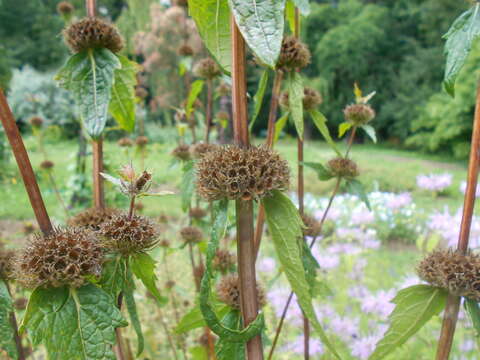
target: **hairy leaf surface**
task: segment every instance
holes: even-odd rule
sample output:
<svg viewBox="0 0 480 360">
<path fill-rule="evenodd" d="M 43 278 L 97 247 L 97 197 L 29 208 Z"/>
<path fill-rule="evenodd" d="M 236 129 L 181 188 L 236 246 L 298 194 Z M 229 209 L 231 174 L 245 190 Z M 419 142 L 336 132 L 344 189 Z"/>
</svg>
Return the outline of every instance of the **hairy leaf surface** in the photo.
<svg viewBox="0 0 480 360">
<path fill-rule="evenodd" d="M 137 253 L 131 257 L 131 269 L 136 277 L 141 280 L 144 285 L 147 289 L 154 297 L 160 305 L 164 305 L 167 301 L 167 299 L 161 295 L 156 285 L 157 278 L 155 274 L 155 266 L 156 262 L 151 256 L 145 253 Z"/>
<path fill-rule="evenodd" d="M 299 73 L 293 71 L 288 74 L 287 80 L 287 85 L 289 97 L 289 109 L 297 131 L 297 133 L 300 139 L 303 139 L 304 133 L 304 120 L 303 105 L 304 89 L 302 79 Z"/>
<path fill-rule="evenodd" d="M 0 279 L 0 349 L 4 350 L 10 358 L 17 359 L 18 355 L 14 338 L 14 330 L 12 327 L 10 320 L 10 314 L 12 313 L 13 309 L 12 301 L 6 284 Z"/>
</svg>

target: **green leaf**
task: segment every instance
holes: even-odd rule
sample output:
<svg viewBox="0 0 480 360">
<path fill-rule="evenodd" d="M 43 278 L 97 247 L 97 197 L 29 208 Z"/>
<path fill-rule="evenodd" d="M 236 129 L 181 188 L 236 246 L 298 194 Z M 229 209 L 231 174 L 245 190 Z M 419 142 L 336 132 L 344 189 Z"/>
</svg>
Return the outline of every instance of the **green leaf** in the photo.
<svg viewBox="0 0 480 360">
<path fill-rule="evenodd" d="M 274 144 L 278 141 L 279 137 L 286 125 L 290 114 L 289 112 L 284 113 L 281 118 L 277 120 L 275 124 L 274 135 Z"/>
<path fill-rule="evenodd" d="M 455 81 L 467 58 L 471 50 L 473 42 L 480 34 L 480 4 L 477 2 L 475 6 L 471 8 L 458 17 L 452 25 L 448 32 L 444 35 L 444 39 L 446 39 L 445 52 L 447 58 L 444 79 L 444 85 L 446 90 L 451 96 L 455 96 Z"/>
<path fill-rule="evenodd" d="M 220 337 L 215 347 L 217 360 L 245 360 L 245 343 L 234 343 L 226 341 Z M 242 326 L 242 322 L 241 313 L 237 310 L 233 309 L 224 316 L 222 320 L 222 324 L 227 327 L 232 329 L 241 330 Z"/>
<path fill-rule="evenodd" d="M 207 349 L 203 346 L 194 346 L 190 348 L 189 347 L 189 351 L 193 360 L 208 360 L 208 353 Z"/>
<path fill-rule="evenodd" d="M 147 289 L 154 297 L 161 307 L 167 302 L 167 299 L 161 295 L 156 285 L 157 278 L 155 274 L 155 266 L 156 262 L 151 256 L 145 253 L 138 253 L 131 256 L 131 268 L 136 277 L 141 280 L 144 285 Z"/>
<path fill-rule="evenodd" d="M 121 68 L 114 71 L 114 81 L 111 94 L 112 97 L 109 106 L 109 111 L 112 116 L 117 122 L 121 129 L 130 132 L 134 131 L 135 123 L 135 86 L 137 83 L 136 75 L 138 71 L 138 64 L 130 60 L 126 57 L 120 54 L 118 58 L 121 64 Z"/>
<path fill-rule="evenodd" d="M 6 284 L 0 279 L 0 349 L 5 351 L 9 358 L 13 359 L 17 359 L 18 355 L 15 342 L 14 334 L 14 330 L 10 321 L 10 317 L 13 311 L 13 307 L 11 298 Z"/>
<path fill-rule="evenodd" d="M 326 141 L 337 154 L 337 155 L 342 156 L 331 136 L 328 128 L 326 125 L 327 120 L 325 116 L 320 112 L 314 109 L 309 111 L 309 113 L 313 120 L 317 128 L 320 132 Z"/>
<path fill-rule="evenodd" d="M 303 165 L 312 169 L 317 173 L 318 179 L 322 181 L 326 181 L 331 179 L 334 177 L 326 167 L 319 163 L 308 162 L 304 162 Z"/>
<path fill-rule="evenodd" d="M 180 186 L 182 205 L 182 211 L 187 212 L 190 207 L 192 198 L 195 188 L 195 176 L 194 161 L 188 161 L 183 164 L 182 173 L 183 171 L 181 186 Z"/>
<path fill-rule="evenodd" d="M 287 80 L 287 85 L 289 97 L 289 109 L 291 113 L 299 138 L 303 140 L 304 130 L 303 103 L 304 89 L 302 79 L 299 73 L 295 71 L 291 71 L 288 75 Z"/>
<path fill-rule="evenodd" d="M 362 125 L 361 127 L 367 134 L 372 140 L 375 143 L 377 143 L 376 131 L 375 130 L 371 125 Z"/>
<path fill-rule="evenodd" d="M 309 0 L 293 0 L 293 2 L 299 10 L 301 14 L 306 16 L 307 15 L 310 13 L 310 7 Z"/>
<path fill-rule="evenodd" d="M 135 288 L 133 277 L 129 268 L 126 274 L 127 277 L 123 291 L 124 296 L 126 305 L 130 320 L 133 326 L 137 336 L 138 345 L 137 352 L 137 357 L 143 352 L 144 348 L 144 338 L 138 314 L 133 292 Z"/>
<path fill-rule="evenodd" d="M 252 0 L 248 1 L 242 0 L 229 0 L 229 6 L 235 18 L 236 23 L 246 42 L 250 48 L 261 61 L 272 68 L 274 68 L 280 53 L 284 30 L 284 18 L 285 0 Z"/>
<path fill-rule="evenodd" d="M 320 266 L 315 258 L 312 254 L 310 249 L 306 241 L 303 241 L 302 261 L 305 272 L 306 279 L 309 284 L 311 296 L 314 297 L 314 292 L 316 285 L 317 272 L 320 268 Z"/>
<path fill-rule="evenodd" d="M 377 344 L 375 350 L 369 358 L 369 360 L 379 360 L 390 354 L 396 349 L 402 345 L 417 332 L 434 316 L 439 314 L 445 307 L 447 294 L 444 290 L 427 285 L 417 285 L 401 290 L 391 302 L 397 305 L 390 316 L 390 326 L 383 338 Z"/>
<path fill-rule="evenodd" d="M 295 5 L 292 0 L 287 0 L 285 10 L 285 18 L 286 18 L 289 25 L 289 29 L 292 34 L 295 33 Z"/>
<path fill-rule="evenodd" d="M 269 77 L 269 70 L 267 69 L 263 71 L 263 72 L 259 82 L 258 89 L 253 99 L 254 101 L 254 112 L 251 119 L 249 126 L 249 131 L 251 132 L 253 128 L 255 122 L 260 112 L 262 106 L 263 100 L 267 86 Z"/>
<path fill-rule="evenodd" d="M 265 197 L 262 201 L 265 208 L 266 219 L 271 235 L 277 255 L 289 282 L 305 315 L 310 321 L 314 329 L 318 334 L 324 344 L 338 360 L 340 357 L 333 345 L 328 339 L 317 318 L 312 303 L 311 289 L 308 282 L 302 259 L 302 248 L 298 241 L 302 239 L 302 229 L 303 223 L 295 206 L 287 196 L 278 191 L 274 191 L 271 197 Z"/>
<path fill-rule="evenodd" d="M 350 193 L 359 197 L 361 201 L 363 201 L 369 210 L 371 210 L 371 206 L 365 189 L 363 184 L 359 181 L 355 179 L 347 179 L 346 183 L 347 191 Z"/>
<path fill-rule="evenodd" d="M 80 113 L 86 129 L 89 135 L 94 138 L 98 138 L 104 130 L 107 119 L 109 105 L 110 103 L 115 70 L 121 68 L 120 60 L 110 50 L 102 48 L 92 50 L 84 51 L 80 53 L 73 55 L 59 72 L 56 77 L 62 87 L 73 92 L 80 109 Z"/>
<path fill-rule="evenodd" d="M 339 132 L 338 136 L 339 138 L 343 137 L 343 136 L 353 125 L 353 124 L 348 122 L 344 122 L 339 125 L 338 133 Z"/>
<path fill-rule="evenodd" d="M 189 12 L 196 23 L 197 27 L 206 47 L 215 59 L 226 72 L 230 73 L 232 58 L 231 52 L 230 21 L 230 11 L 226 0 L 188 0 L 188 6 Z"/>
<path fill-rule="evenodd" d="M 199 305 L 197 305 L 186 314 L 184 315 L 175 329 L 176 334 L 181 334 L 192 330 L 197 328 L 204 327 L 206 324 L 201 311 Z M 215 312 L 220 319 L 227 314 L 230 310 L 230 306 L 220 303 L 211 302 Z"/>
<path fill-rule="evenodd" d="M 192 83 L 185 108 L 185 112 L 188 119 L 193 110 L 193 106 L 196 100 L 201 92 L 203 88 L 204 82 L 203 80 L 196 80 Z"/>
<path fill-rule="evenodd" d="M 58 288 L 36 288 L 31 295 L 22 326 L 28 329 L 34 345 L 42 343 L 46 346 L 49 360 L 71 360 L 75 359 L 90 360 L 116 359 L 111 347 L 115 344 L 115 328 L 124 326 L 128 324 L 123 318 L 112 297 L 101 289 L 91 283 L 77 289 L 64 287 Z"/>
<path fill-rule="evenodd" d="M 102 274 L 99 285 L 109 294 L 115 299 L 124 287 L 125 282 L 126 278 L 126 265 L 124 259 L 120 256 L 116 256 L 107 261 L 103 266 L 102 270 Z"/>
<path fill-rule="evenodd" d="M 117 178 L 108 174 L 104 173 L 101 172 L 100 174 L 103 178 L 111 183 L 116 186 L 120 188 L 123 186 L 122 182 L 120 178 Z"/>
<path fill-rule="evenodd" d="M 473 326 L 476 332 L 476 336 L 479 337 L 480 335 L 480 308 L 478 302 L 469 298 L 464 298 L 464 306 L 470 316 Z"/>
</svg>

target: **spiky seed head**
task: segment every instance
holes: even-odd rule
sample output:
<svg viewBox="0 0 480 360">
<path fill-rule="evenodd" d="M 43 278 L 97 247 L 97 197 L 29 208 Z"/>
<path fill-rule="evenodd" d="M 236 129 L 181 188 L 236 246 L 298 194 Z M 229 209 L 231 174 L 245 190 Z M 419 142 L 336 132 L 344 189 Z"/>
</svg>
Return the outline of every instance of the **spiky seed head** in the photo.
<svg viewBox="0 0 480 360">
<path fill-rule="evenodd" d="M 358 166 L 352 159 L 346 158 L 337 157 L 328 161 L 327 166 L 330 172 L 334 177 L 351 178 L 357 177 L 359 174 Z"/>
<path fill-rule="evenodd" d="M 302 101 L 304 111 L 308 111 L 316 109 L 323 101 L 321 96 L 319 92 L 311 88 L 306 87 L 304 90 L 304 95 Z M 289 92 L 284 92 L 280 96 L 279 101 L 279 105 L 288 110 L 290 108 L 289 99 Z"/>
<path fill-rule="evenodd" d="M 0 279 L 3 280 L 8 280 L 12 279 L 13 275 L 13 259 L 15 258 L 15 254 L 16 254 L 14 250 L 6 249 L 4 247 L 1 243 L 0 245 Z"/>
<path fill-rule="evenodd" d="M 170 245 L 170 241 L 166 239 L 162 239 L 159 243 L 159 246 L 165 248 L 169 248 L 171 244 Z"/>
<path fill-rule="evenodd" d="M 190 209 L 189 214 L 190 217 L 196 219 L 201 219 L 207 216 L 208 212 L 204 209 L 200 207 L 194 207 Z"/>
<path fill-rule="evenodd" d="M 102 223 L 112 220 L 111 219 L 115 216 L 119 214 L 119 212 L 117 209 L 109 208 L 90 208 L 83 211 L 68 220 L 68 224 L 69 226 L 85 228 L 95 231 L 98 231 Z"/>
<path fill-rule="evenodd" d="M 277 68 L 286 71 L 290 71 L 296 69 L 301 69 L 305 67 L 310 63 L 311 57 L 310 51 L 306 45 L 300 41 L 294 36 L 288 36 L 283 39 L 279 60 L 278 59 Z"/>
<path fill-rule="evenodd" d="M 223 276 L 217 286 L 217 295 L 219 300 L 236 309 L 240 309 L 240 289 L 239 278 L 237 274 L 228 274 L 230 275 Z M 257 283 L 257 299 L 259 307 L 265 306 L 266 302 L 265 293 L 264 289 Z"/>
<path fill-rule="evenodd" d="M 187 145 L 179 145 L 172 151 L 172 155 L 176 158 L 182 161 L 186 161 L 190 160 L 190 147 Z"/>
<path fill-rule="evenodd" d="M 168 280 L 165 284 L 165 287 L 168 289 L 170 289 L 174 287 L 176 283 L 174 283 L 176 282 L 172 280 Z"/>
<path fill-rule="evenodd" d="M 124 255 L 129 255 L 150 250 L 158 243 L 158 232 L 155 225 L 151 221 L 145 217 L 136 215 L 131 218 L 126 214 L 121 214 L 114 217 L 109 221 L 102 224 L 98 232 L 104 246 L 114 252 Z"/>
<path fill-rule="evenodd" d="M 138 192 L 142 192 L 142 191 L 147 184 L 148 183 L 150 182 L 152 178 L 152 174 L 147 172 L 148 171 L 143 171 L 142 175 L 141 175 L 136 179 L 135 184 L 135 190 Z"/>
<path fill-rule="evenodd" d="M 321 233 L 321 229 L 320 222 L 312 216 L 303 213 L 302 218 L 304 226 L 303 233 L 304 236 L 314 237 L 318 237 Z"/>
<path fill-rule="evenodd" d="M 198 143 L 196 144 L 191 146 L 190 150 L 191 150 L 192 157 L 196 159 L 200 159 L 204 157 L 206 153 L 210 152 L 214 150 L 218 147 L 218 145 L 205 143 Z"/>
<path fill-rule="evenodd" d="M 138 136 L 135 141 L 136 145 L 141 148 L 145 147 L 148 143 L 149 141 L 148 137 L 144 136 Z"/>
<path fill-rule="evenodd" d="M 41 162 L 40 167 L 41 169 L 46 170 L 50 170 L 54 167 L 55 163 L 49 160 L 45 160 Z"/>
<path fill-rule="evenodd" d="M 221 75 L 221 73 L 220 69 L 217 64 L 213 59 L 209 58 L 205 58 L 200 60 L 199 60 L 195 66 L 194 67 L 193 71 L 196 76 L 201 77 L 207 79 L 213 79 Z"/>
<path fill-rule="evenodd" d="M 67 16 L 72 14 L 74 10 L 75 10 L 73 5 L 70 2 L 66 1 L 62 1 L 57 4 L 57 13 L 63 16 Z"/>
<path fill-rule="evenodd" d="M 79 287 L 86 283 L 85 276 L 100 276 L 103 257 L 103 251 L 98 240 L 92 231 L 79 228 L 58 228 L 47 235 L 37 234 L 19 255 L 16 260 L 15 268 L 17 280 L 26 287 L 35 288 L 39 286 L 54 287 L 66 286 Z"/>
<path fill-rule="evenodd" d="M 429 254 L 421 261 L 417 267 L 417 272 L 420 278 L 434 286 L 443 288 L 453 295 L 462 296 L 473 299 L 478 302 L 480 299 L 480 256 L 472 253 L 465 254 L 449 249 L 447 250 L 437 250 Z"/>
<path fill-rule="evenodd" d="M 229 146 L 219 147 L 214 151 L 207 153 L 196 165 L 197 169 L 197 190 L 199 195 L 208 201 L 212 201 L 225 198 L 230 199 L 241 199 L 245 200 L 262 198 L 274 190 L 287 190 L 289 183 L 289 168 L 287 162 L 281 158 L 276 152 L 265 147 L 252 147 L 246 148 L 230 145 Z"/>
<path fill-rule="evenodd" d="M 137 86 L 135 89 L 135 96 L 141 99 L 145 99 L 147 98 L 149 94 L 147 89 L 145 87 L 141 86 Z"/>
<path fill-rule="evenodd" d="M 178 55 L 183 56 L 191 56 L 194 54 L 194 50 L 193 49 L 190 45 L 186 44 L 182 44 L 178 49 L 177 51 Z"/>
<path fill-rule="evenodd" d="M 117 145 L 121 147 L 131 147 L 133 146 L 133 142 L 130 138 L 126 137 L 122 137 L 124 138 L 120 138 L 117 142 Z"/>
<path fill-rule="evenodd" d="M 183 306 L 185 307 L 189 307 L 190 305 L 190 301 L 186 300 L 183 301 Z"/>
<path fill-rule="evenodd" d="M 213 260 L 213 268 L 218 271 L 219 271 L 223 274 L 225 274 L 234 270 L 235 268 L 236 260 L 236 256 L 227 250 L 219 249 L 218 249 Z"/>
<path fill-rule="evenodd" d="M 91 17 L 87 17 L 73 23 L 64 30 L 63 33 L 65 41 L 70 48 L 74 53 L 78 53 L 88 49 L 102 48 L 106 48 L 115 53 L 119 52 L 123 47 L 123 40 L 115 26 L 99 18 Z"/>
<path fill-rule="evenodd" d="M 218 85 L 215 91 L 216 91 L 219 96 L 226 96 L 230 95 L 231 91 L 231 86 L 224 82 L 221 82 L 220 85 Z"/>
<path fill-rule="evenodd" d="M 30 125 L 35 128 L 41 128 L 44 122 L 43 118 L 42 118 L 39 116 L 32 116 L 29 120 Z"/>
<path fill-rule="evenodd" d="M 180 234 L 182 238 L 185 243 L 192 243 L 192 244 L 196 243 L 201 242 L 203 238 L 203 234 L 201 230 L 199 228 L 192 226 L 188 226 L 181 229 Z"/>
<path fill-rule="evenodd" d="M 346 121 L 355 125 L 359 126 L 364 125 L 373 120 L 376 114 L 372 107 L 367 104 L 350 104 L 343 110 Z"/>
</svg>

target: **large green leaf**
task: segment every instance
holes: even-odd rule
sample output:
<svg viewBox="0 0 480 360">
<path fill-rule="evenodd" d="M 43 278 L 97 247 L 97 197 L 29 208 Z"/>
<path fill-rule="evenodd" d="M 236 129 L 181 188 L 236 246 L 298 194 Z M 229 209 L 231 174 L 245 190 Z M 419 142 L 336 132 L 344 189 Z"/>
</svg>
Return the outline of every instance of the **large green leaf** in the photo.
<svg viewBox="0 0 480 360">
<path fill-rule="evenodd" d="M 299 241 L 302 241 L 302 220 L 295 206 L 287 196 L 278 191 L 274 191 L 272 195 L 263 199 L 262 202 L 265 208 L 266 219 L 276 252 L 288 280 L 304 313 L 325 345 L 338 360 L 340 357 L 332 343 L 328 339 L 317 318 L 312 303 L 312 298 L 311 289 L 303 263 L 302 256 L 302 246 Z"/>
<path fill-rule="evenodd" d="M 208 50 L 224 70 L 229 73 L 231 70 L 231 58 L 230 17 L 230 11 L 228 5 L 227 0 L 188 0 L 189 13 L 195 21 L 199 32 Z"/>
<path fill-rule="evenodd" d="M 204 320 L 199 304 L 193 308 L 186 314 L 182 318 L 175 329 L 175 332 L 179 334 L 187 332 L 192 330 L 198 328 L 206 326 L 205 319 Z M 220 319 L 227 314 L 231 309 L 228 305 L 224 304 L 218 302 L 216 303 L 212 301 L 212 306 L 215 312 Z"/>
<path fill-rule="evenodd" d="M 7 287 L 3 280 L 0 280 L 0 349 L 4 350 L 10 358 L 17 359 L 18 355 L 14 338 L 14 330 L 10 321 L 10 316 L 13 311 L 13 307 L 11 298 Z"/>
<path fill-rule="evenodd" d="M 138 64 L 130 60 L 126 57 L 121 55 L 118 58 L 121 64 L 121 68 L 114 71 L 114 82 L 111 95 L 112 96 L 109 107 L 109 112 L 123 130 L 130 132 L 134 131 L 135 123 L 135 86 L 137 82 L 136 78 L 136 74 L 138 71 Z"/>
<path fill-rule="evenodd" d="M 275 144 L 278 140 L 281 134 L 287 123 L 288 119 L 290 115 L 290 112 L 286 112 L 275 122 L 274 133 L 274 138 L 273 143 Z"/>
<path fill-rule="evenodd" d="M 319 130 L 323 137 L 326 141 L 337 154 L 337 155 L 341 157 L 342 155 L 336 145 L 331 136 L 328 128 L 326 124 L 327 120 L 326 117 L 319 111 L 314 109 L 309 111 L 309 113 L 313 120 L 318 130 Z"/>
<path fill-rule="evenodd" d="M 28 329 L 34 345 L 42 343 L 46 346 L 50 360 L 71 360 L 116 359 L 111 347 L 115 344 L 115 328 L 127 325 L 115 303 L 114 298 L 95 285 L 89 284 L 77 289 L 64 287 L 47 289 L 38 287 L 31 295 L 22 326 Z"/>
<path fill-rule="evenodd" d="M 133 326 L 137 336 L 138 345 L 137 348 L 137 357 L 143 352 L 144 348 L 144 338 L 142 330 L 140 321 L 138 315 L 136 303 L 134 297 L 134 292 L 135 286 L 132 274 L 130 269 L 127 269 L 125 287 L 124 285 L 123 292 L 124 296 L 126 305 L 130 320 Z"/>
<path fill-rule="evenodd" d="M 304 89 L 302 79 L 299 73 L 295 71 L 291 71 L 287 78 L 287 83 L 289 98 L 289 107 L 299 138 L 303 140 L 304 130 L 304 122 L 303 105 Z"/>
<path fill-rule="evenodd" d="M 216 344 L 215 348 L 217 360 L 245 360 L 245 343 L 234 343 L 226 341 L 220 338 Z M 242 320 L 240 311 L 233 309 L 224 316 L 222 320 L 222 324 L 227 327 L 232 329 L 241 330 L 242 326 Z"/>
<path fill-rule="evenodd" d="M 290 32 L 293 34 L 295 33 L 295 5 L 293 1 L 291 0 L 287 0 L 285 10 L 285 17 L 289 25 Z"/>
<path fill-rule="evenodd" d="M 104 290 L 113 297 L 116 298 L 120 292 L 123 288 L 126 280 L 126 265 L 125 261 L 122 256 L 118 255 L 111 258 L 106 261 L 102 268 L 102 275 L 100 281 L 100 285 L 102 288 Z"/>
<path fill-rule="evenodd" d="M 155 274 L 155 266 L 156 262 L 151 256 L 145 253 L 136 253 L 131 258 L 131 268 L 136 277 L 141 280 L 144 285 L 147 289 L 154 297 L 158 301 L 159 305 L 164 305 L 167 301 L 167 299 L 161 295 L 156 285 L 157 278 Z"/>
<path fill-rule="evenodd" d="M 447 58 L 444 79 L 444 85 L 446 90 L 451 96 L 455 96 L 455 81 L 467 58 L 471 50 L 473 42 L 480 34 L 480 4 L 477 2 L 474 7 L 471 8 L 458 17 L 444 36 L 446 40 L 445 49 L 445 53 Z"/>
<path fill-rule="evenodd" d="M 107 49 L 99 48 L 100 49 L 89 50 L 73 55 L 62 68 L 59 72 L 56 77 L 62 87 L 72 91 L 79 106 L 82 119 L 88 134 L 94 138 L 98 138 L 104 130 L 107 119 L 109 105 L 110 103 L 115 70 L 121 68 L 121 63 L 117 56 Z"/>
<path fill-rule="evenodd" d="M 263 72 L 259 82 L 257 91 L 253 98 L 254 102 L 254 110 L 249 126 L 249 131 L 251 132 L 262 107 L 263 100 L 267 86 L 269 77 L 269 70 L 267 69 L 263 71 Z"/>
<path fill-rule="evenodd" d="M 308 162 L 304 162 L 303 165 L 312 169 L 317 173 L 318 179 L 322 181 L 326 181 L 331 179 L 334 177 L 328 169 L 321 164 L 320 163 Z"/>
<path fill-rule="evenodd" d="M 252 0 L 248 1 L 242 0 L 229 0 L 230 8 L 235 18 L 235 20 L 247 44 L 261 61 L 274 69 L 280 53 L 284 30 L 284 20 L 285 0 Z"/>
<path fill-rule="evenodd" d="M 182 173 L 182 179 L 180 188 L 181 192 L 181 197 L 182 209 L 185 213 L 190 207 L 192 198 L 195 187 L 195 172 L 194 165 L 193 161 L 188 161 L 183 164 Z"/>
<path fill-rule="evenodd" d="M 375 350 L 369 358 L 369 360 L 377 360 L 382 359 L 403 344 L 428 322 L 433 316 L 437 315 L 445 308 L 446 300 L 448 294 L 444 290 L 427 285 L 415 285 L 400 291 L 392 301 L 396 306 L 390 316 L 390 326 L 383 339 L 378 342 Z"/>
<path fill-rule="evenodd" d="M 203 88 L 204 82 L 203 80 L 196 80 L 192 83 L 185 108 L 185 112 L 187 116 L 187 118 L 190 116 L 193 111 L 195 102 L 201 92 Z"/>
<path fill-rule="evenodd" d="M 480 310 L 479 303 L 476 301 L 468 298 L 464 298 L 464 306 L 470 316 L 472 323 L 473 326 L 476 332 L 476 336 L 480 338 Z"/>
</svg>

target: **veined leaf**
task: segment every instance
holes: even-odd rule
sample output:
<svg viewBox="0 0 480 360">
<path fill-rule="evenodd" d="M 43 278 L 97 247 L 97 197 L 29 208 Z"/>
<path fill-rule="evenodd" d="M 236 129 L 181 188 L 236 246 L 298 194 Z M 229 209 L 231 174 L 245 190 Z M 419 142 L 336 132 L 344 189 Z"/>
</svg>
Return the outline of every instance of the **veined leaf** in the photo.
<svg viewBox="0 0 480 360">
<path fill-rule="evenodd" d="M 56 77 L 62 87 L 73 92 L 80 109 L 81 116 L 88 134 L 94 138 L 98 138 L 104 130 L 107 119 L 109 105 L 110 103 L 115 70 L 121 68 L 121 64 L 117 56 L 107 49 L 100 48 L 94 50 L 84 51 L 80 53 L 73 55 L 62 68 L 59 72 Z"/>
<path fill-rule="evenodd" d="M 371 125 L 365 124 L 367 125 L 362 125 L 361 127 L 367 134 L 372 140 L 375 143 L 377 143 L 376 131 L 375 130 Z"/>
<path fill-rule="evenodd" d="M 189 0 L 188 4 L 189 12 L 196 23 L 197 27 L 206 47 L 219 64 L 226 72 L 230 73 L 232 58 L 231 52 L 230 23 L 230 11 L 228 5 L 227 0 Z"/>
<path fill-rule="evenodd" d="M 390 326 L 383 339 L 378 342 L 375 350 L 369 358 L 369 360 L 377 360 L 382 359 L 403 344 L 417 332 L 434 316 L 439 314 L 445 307 L 447 294 L 444 290 L 427 285 L 417 285 L 401 290 L 392 301 L 397 305 L 390 316 Z"/>
<path fill-rule="evenodd" d="M 474 300 L 468 298 L 464 298 L 464 304 L 465 308 L 470 316 L 473 326 L 476 332 L 476 336 L 480 338 L 480 308 L 478 302 Z"/>
<path fill-rule="evenodd" d="M 197 328 L 204 327 L 206 324 L 202 314 L 199 306 L 197 305 L 186 314 L 183 317 L 175 329 L 176 334 L 181 334 L 192 330 Z M 224 304 L 212 302 L 212 306 L 218 317 L 221 318 L 227 314 L 230 310 L 229 306 Z"/>
<path fill-rule="evenodd" d="M 303 83 L 300 74 L 295 71 L 291 71 L 287 78 L 287 85 L 289 97 L 289 109 L 291 113 L 299 138 L 303 140 L 304 132 L 303 104 L 304 90 Z"/>
<path fill-rule="evenodd" d="M 130 320 L 136 333 L 137 337 L 138 344 L 137 349 L 137 357 L 143 352 L 144 348 L 144 338 L 142 330 L 140 321 L 138 315 L 136 303 L 134 297 L 134 293 L 135 286 L 131 270 L 127 268 L 125 285 L 123 289 L 123 292 L 128 313 L 129 313 Z"/>
<path fill-rule="evenodd" d="M 339 125 L 338 133 L 339 132 L 338 136 L 339 138 L 343 137 L 343 136 L 353 125 L 353 124 L 346 122 L 344 122 Z"/>
<path fill-rule="evenodd" d="M 259 82 L 258 89 L 253 99 L 254 99 L 254 110 L 249 126 L 249 131 L 251 132 L 253 128 L 255 122 L 260 112 L 262 106 L 263 100 L 267 86 L 268 82 L 269 74 L 269 70 L 267 69 L 263 71 L 263 72 Z"/>
<path fill-rule="evenodd" d="M 66 287 L 56 288 L 37 288 L 31 295 L 22 326 L 28 329 L 34 345 L 42 343 L 46 346 L 50 360 L 70 360 L 74 359 L 91 360 L 95 359 L 102 360 L 107 359 L 116 360 L 112 347 L 115 343 L 115 328 L 127 325 L 111 296 L 93 284 L 89 284 L 77 289 L 70 289 Z"/>
<path fill-rule="evenodd" d="M 182 180 L 180 188 L 181 192 L 182 202 L 182 211 L 187 212 L 191 204 L 191 201 L 195 187 L 195 172 L 194 165 L 193 161 L 189 161 L 184 163 L 182 171 Z"/>
<path fill-rule="evenodd" d="M 284 270 L 288 280 L 306 317 L 310 320 L 313 328 L 317 332 L 325 346 L 329 349 L 336 358 L 341 359 L 332 343 L 329 340 L 317 319 L 312 303 L 311 289 L 308 282 L 302 259 L 302 250 L 299 242 L 302 238 L 302 220 L 295 206 L 287 196 L 278 191 L 274 191 L 271 197 L 265 197 L 262 201 L 265 208 L 266 220 L 270 231 L 277 255 Z"/>
<path fill-rule="evenodd" d="M 253 0 L 249 1 L 239 0 L 229 0 L 230 9 L 234 16 L 237 25 L 247 44 L 261 61 L 272 68 L 274 68 L 278 59 L 280 53 L 284 30 L 284 18 L 285 0 Z"/>
<path fill-rule="evenodd" d="M 194 360 L 208 360 L 208 358 L 209 358 L 207 349 L 203 346 L 194 346 L 189 348 L 189 351 L 191 355 L 191 359 Z"/>
<path fill-rule="evenodd" d="M 215 347 L 217 360 L 245 360 L 245 343 L 234 343 L 226 341 L 220 338 L 217 343 Z M 239 311 L 234 309 L 230 311 L 225 315 L 221 321 L 223 325 L 227 327 L 232 329 L 241 330 L 242 323 L 241 314 Z"/>
<path fill-rule="evenodd" d="M 203 88 L 204 82 L 203 80 L 197 80 L 192 83 L 190 91 L 185 108 L 185 112 L 188 119 L 193 110 L 193 106 L 196 100 L 201 92 Z"/>
<path fill-rule="evenodd" d="M 338 149 L 330 134 L 328 127 L 326 125 L 327 120 L 325 116 L 320 112 L 314 109 L 309 111 L 309 113 L 313 120 L 318 130 L 319 130 L 323 137 L 326 141 L 337 154 L 337 155 L 341 157 L 342 155 Z"/>
<path fill-rule="evenodd" d="M 8 356 L 12 359 L 17 359 L 18 355 L 14 338 L 14 330 L 12 327 L 10 320 L 10 315 L 13 311 L 13 307 L 11 298 L 7 287 L 3 280 L 0 280 L 0 349 L 4 350 Z"/>
<path fill-rule="evenodd" d="M 371 210 L 369 199 L 363 184 L 359 181 L 355 179 L 347 179 L 346 183 L 347 189 L 348 192 L 359 197 L 361 201 L 363 201 L 369 210 Z"/>
<path fill-rule="evenodd" d="M 311 168 L 312 169 L 317 173 L 318 179 L 322 181 L 326 181 L 331 179 L 334 177 L 326 167 L 319 163 L 307 162 L 302 163 L 307 167 Z"/>
<path fill-rule="evenodd" d="M 126 274 L 127 270 L 125 261 L 122 257 L 118 255 L 107 261 L 103 266 L 102 272 L 102 276 L 100 280 L 100 284 L 101 288 L 113 297 L 113 298 L 117 298 L 118 295 L 123 288 L 126 280 Z"/>
<path fill-rule="evenodd" d="M 114 71 L 114 81 L 112 89 L 112 98 L 109 107 L 109 112 L 123 130 L 130 132 L 134 131 L 135 123 L 135 92 L 134 88 L 137 82 L 136 78 L 136 74 L 138 71 L 138 64 L 129 60 L 126 56 L 119 55 L 118 58 L 122 67 Z"/>
<path fill-rule="evenodd" d="M 284 113 L 281 118 L 277 120 L 275 124 L 274 135 L 274 145 L 278 140 L 279 138 L 281 133 L 285 127 L 287 123 L 290 113 L 288 112 Z"/>
<path fill-rule="evenodd" d="M 295 5 L 293 1 L 294 0 L 287 0 L 285 10 L 285 17 L 289 25 L 290 32 L 293 34 L 295 33 Z"/>
<path fill-rule="evenodd" d="M 145 253 L 137 253 L 131 257 L 131 268 L 136 277 L 144 284 L 148 291 L 152 294 L 161 307 L 167 302 L 166 298 L 161 295 L 156 285 L 157 278 L 154 271 L 155 269 L 155 260 L 149 255 Z"/>
<path fill-rule="evenodd" d="M 446 90 L 451 96 L 455 96 L 455 81 L 467 58 L 471 50 L 473 42 L 480 34 L 480 4 L 477 2 L 474 7 L 471 8 L 458 17 L 452 25 L 448 32 L 443 36 L 446 40 L 445 49 L 445 53 L 447 57 L 444 79 L 444 85 Z"/>
</svg>

